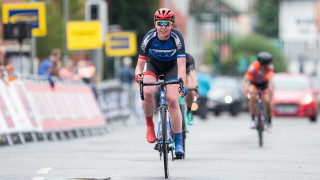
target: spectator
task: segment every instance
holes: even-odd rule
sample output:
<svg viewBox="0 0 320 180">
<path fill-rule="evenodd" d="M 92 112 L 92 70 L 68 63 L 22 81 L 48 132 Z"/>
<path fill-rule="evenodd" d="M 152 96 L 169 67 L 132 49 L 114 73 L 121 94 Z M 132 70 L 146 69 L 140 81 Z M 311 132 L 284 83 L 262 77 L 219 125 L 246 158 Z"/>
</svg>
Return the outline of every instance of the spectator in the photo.
<svg viewBox="0 0 320 180">
<path fill-rule="evenodd" d="M 77 81 L 81 79 L 82 78 L 78 75 L 73 73 L 75 72 L 74 71 L 73 67 L 74 69 L 73 63 L 72 61 L 68 61 L 65 65 L 64 67 L 59 70 L 59 77 L 62 79 L 68 79 L 73 81 Z"/>
<path fill-rule="evenodd" d="M 96 98 L 97 96 L 97 92 L 95 86 L 95 84 L 93 78 L 95 74 L 96 69 L 95 66 L 92 65 L 91 61 L 88 61 L 82 60 L 78 62 L 78 73 L 79 75 L 82 79 L 92 90 Z"/>
<path fill-rule="evenodd" d="M 123 65 L 120 70 L 120 79 L 123 84 L 127 84 L 131 86 L 134 81 L 135 75 L 134 69 L 131 67 L 132 63 L 132 58 L 130 57 L 124 57 L 123 61 Z"/>
<path fill-rule="evenodd" d="M 4 73 L 5 69 L 4 64 L 4 59 L 6 52 L 4 45 L 3 47 L 1 40 L 0 43 L 0 79 L 6 84 L 8 84 L 4 77 Z"/>
<path fill-rule="evenodd" d="M 205 119 L 208 117 L 206 116 L 207 110 L 207 105 L 206 107 L 207 99 L 207 94 L 210 88 L 211 81 L 211 77 L 209 73 L 209 69 L 204 65 L 201 65 L 198 70 L 197 75 L 198 84 L 199 100 L 199 107 L 197 113 L 200 117 L 201 119 Z"/>
<path fill-rule="evenodd" d="M 13 81 L 17 78 L 16 77 L 14 73 L 14 66 L 11 64 L 7 62 L 5 62 L 5 58 L 6 50 L 4 46 L 3 47 L 2 42 L 0 42 L 0 67 L 1 71 L 0 76 L 2 77 L 0 77 L 5 83 Z M 4 74 L 6 74 L 7 78 L 6 80 Z"/>
<path fill-rule="evenodd" d="M 58 76 L 58 61 L 60 61 L 61 55 L 61 53 L 59 49 L 53 49 L 48 59 L 43 60 L 40 64 L 38 70 L 38 75 L 43 75 L 47 77 L 49 81 L 51 86 L 54 87 L 54 83 L 52 79 L 52 76 Z"/>
</svg>

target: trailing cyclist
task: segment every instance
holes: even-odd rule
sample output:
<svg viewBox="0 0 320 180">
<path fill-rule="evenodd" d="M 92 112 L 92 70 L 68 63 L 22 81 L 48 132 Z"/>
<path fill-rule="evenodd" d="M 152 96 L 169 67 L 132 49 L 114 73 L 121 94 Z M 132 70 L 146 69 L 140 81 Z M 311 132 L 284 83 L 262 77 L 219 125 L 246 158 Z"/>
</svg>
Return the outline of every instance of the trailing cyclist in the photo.
<svg viewBox="0 0 320 180">
<path fill-rule="evenodd" d="M 273 58 L 271 54 L 267 52 L 260 52 L 257 56 L 257 61 L 253 62 L 249 67 L 244 77 L 243 82 L 243 86 L 247 95 L 249 92 L 249 111 L 252 117 L 253 122 L 255 117 L 256 107 L 257 89 L 263 90 L 264 92 L 262 95 L 262 100 L 265 102 L 266 106 L 267 116 L 268 114 L 267 124 L 270 128 L 272 121 L 272 109 L 270 101 L 273 93 L 272 78 L 274 71 L 274 67 L 272 63 Z"/>
<path fill-rule="evenodd" d="M 186 53 L 186 74 L 187 74 L 186 78 L 186 82 L 185 87 L 194 89 L 197 88 L 198 84 L 198 83 L 196 75 L 194 59 L 189 53 Z M 187 113 L 188 125 L 193 125 L 194 123 L 193 116 L 191 110 L 192 103 L 194 102 L 194 98 L 197 96 L 197 92 L 195 91 L 188 91 L 188 93 L 185 99 L 186 99 L 187 109 Z"/>
<path fill-rule="evenodd" d="M 175 21 L 175 15 L 172 10 L 165 8 L 161 8 L 154 13 L 154 24 L 155 28 L 151 29 L 144 37 L 141 44 L 137 65 L 135 70 L 136 80 L 138 83 L 141 79 L 144 82 L 157 82 L 159 74 L 164 74 L 165 81 L 177 79 L 177 78 L 181 77 L 184 83 L 186 80 L 186 61 L 184 40 L 182 34 L 176 29 L 172 27 Z M 179 92 L 178 89 L 179 85 L 174 84 L 172 85 L 168 85 L 166 91 L 167 95 L 166 98 L 170 112 L 169 113 L 172 125 L 172 129 L 174 134 L 175 144 L 175 154 L 182 157 L 184 154 L 182 143 L 182 115 L 179 108 Z M 145 99 L 142 103 L 146 119 L 147 129 L 146 138 L 149 143 L 154 143 L 156 139 L 153 120 L 153 113 L 155 108 L 154 95 L 156 87 L 152 86 L 146 86 L 144 89 L 144 95 Z M 180 95 L 184 96 L 185 91 L 181 89 Z"/>
</svg>

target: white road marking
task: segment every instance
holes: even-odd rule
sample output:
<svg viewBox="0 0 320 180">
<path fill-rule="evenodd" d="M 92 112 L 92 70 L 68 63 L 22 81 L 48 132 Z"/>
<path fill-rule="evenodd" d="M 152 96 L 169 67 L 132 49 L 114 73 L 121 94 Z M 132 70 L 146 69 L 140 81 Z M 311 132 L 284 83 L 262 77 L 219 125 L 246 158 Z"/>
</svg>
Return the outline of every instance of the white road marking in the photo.
<svg viewBox="0 0 320 180">
<path fill-rule="evenodd" d="M 33 177 L 33 179 L 31 180 L 44 180 L 46 178 L 42 177 Z"/>
<path fill-rule="evenodd" d="M 48 168 L 43 168 L 38 171 L 37 174 L 48 174 L 48 172 L 53 168 L 50 167 L 46 167 Z"/>
</svg>

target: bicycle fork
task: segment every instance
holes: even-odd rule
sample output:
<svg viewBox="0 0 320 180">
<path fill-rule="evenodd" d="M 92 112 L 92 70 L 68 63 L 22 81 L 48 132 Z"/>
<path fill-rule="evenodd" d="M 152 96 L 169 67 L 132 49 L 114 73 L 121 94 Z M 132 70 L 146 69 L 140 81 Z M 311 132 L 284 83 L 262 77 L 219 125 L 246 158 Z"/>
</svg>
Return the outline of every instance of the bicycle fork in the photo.
<svg viewBox="0 0 320 180">
<path fill-rule="evenodd" d="M 160 159 L 162 155 L 162 146 L 168 146 L 168 150 L 171 151 L 172 156 L 173 158 L 173 151 L 174 149 L 171 126 L 170 118 L 167 110 L 165 110 L 165 114 L 166 118 L 165 118 L 167 126 L 166 124 L 166 137 L 165 144 L 163 144 L 162 129 L 162 121 L 161 110 L 159 110 L 158 126 L 157 137 L 157 144 L 156 144 L 154 149 L 159 151 L 160 153 Z"/>
</svg>

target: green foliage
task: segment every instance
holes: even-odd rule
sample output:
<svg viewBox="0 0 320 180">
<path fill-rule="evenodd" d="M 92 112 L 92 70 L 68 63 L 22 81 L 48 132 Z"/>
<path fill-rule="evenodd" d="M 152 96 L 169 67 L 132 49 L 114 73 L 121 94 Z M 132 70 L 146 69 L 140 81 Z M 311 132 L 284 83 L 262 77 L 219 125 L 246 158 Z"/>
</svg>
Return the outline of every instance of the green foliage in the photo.
<svg viewBox="0 0 320 180">
<path fill-rule="evenodd" d="M 222 64 L 221 70 L 223 74 L 239 74 L 237 70 L 238 62 L 240 58 L 245 58 L 247 66 L 250 65 L 251 61 L 256 59 L 255 57 L 259 52 L 264 51 L 271 53 L 273 57 L 273 63 L 275 67 L 275 72 L 285 72 L 287 69 L 285 59 L 281 52 L 273 41 L 263 36 L 254 34 L 256 35 L 250 35 L 245 37 L 241 37 L 234 39 L 231 41 L 232 51 L 232 56 L 230 56 L 227 62 Z"/>
<path fill-rule="evenodd" d="M 114 0 L 111 2 L 111 6 L 110 11 L 111 11 L 110 18 L 110 24 L 120 24 L 123 30 L 133 30 L 137 32 L 137 40 L 139 45 L 141 41 L 142 41 L 143 37 L 150 29 L 154 27 L 153 20 L 153 16 L 155 11 L 159 8 L 158 5 L 158 0 L 139 0 L 139 4 L 135 1 L 131 0 Z"/>
<path fill-rule="evenodd" d="M 263 34 L 267 36 L 276 37 L 278 37 L 278 25 L 279 17 L 278 19 L 279 5 L 279 0 L 258 0 L 257 9 L 256 7 L 258 18 L 258 23 L 256 28 L 257 32 Z"/>
<path fill-rule="evenodd" d="M 46 57 L 50 54 L 51 50 L 55 48 L 59 48 L 63 53 L 63 46 L 64 42 L 63 31 L 64 26 L 63 15 L 63 0 L 52 0 L 50 1 L 45 1 L 47 2 L 46 6 L 47 28 L 47 35 L 44 37 L 38 37 L 36 42 L 37 48 L 37 56 L 41 58 L 41 59 Z M 84 20 L 84 11 L 85 1 L 81 0 L 69 0 L 69 19 L 70 21 L 75 20 Z M 39 0 L 42 1 L 44 0 Z"/>
<path fill-rule="evenodd" d="M 204 64 L 206 65 L 213 66 L 214 66 L 214 65 L 216 61 L 215 57 L 214 56 L 214 51 L 216 48 L 214 44 L 215 43 L 208 43 L 205 48 Z"/>
</svg>

